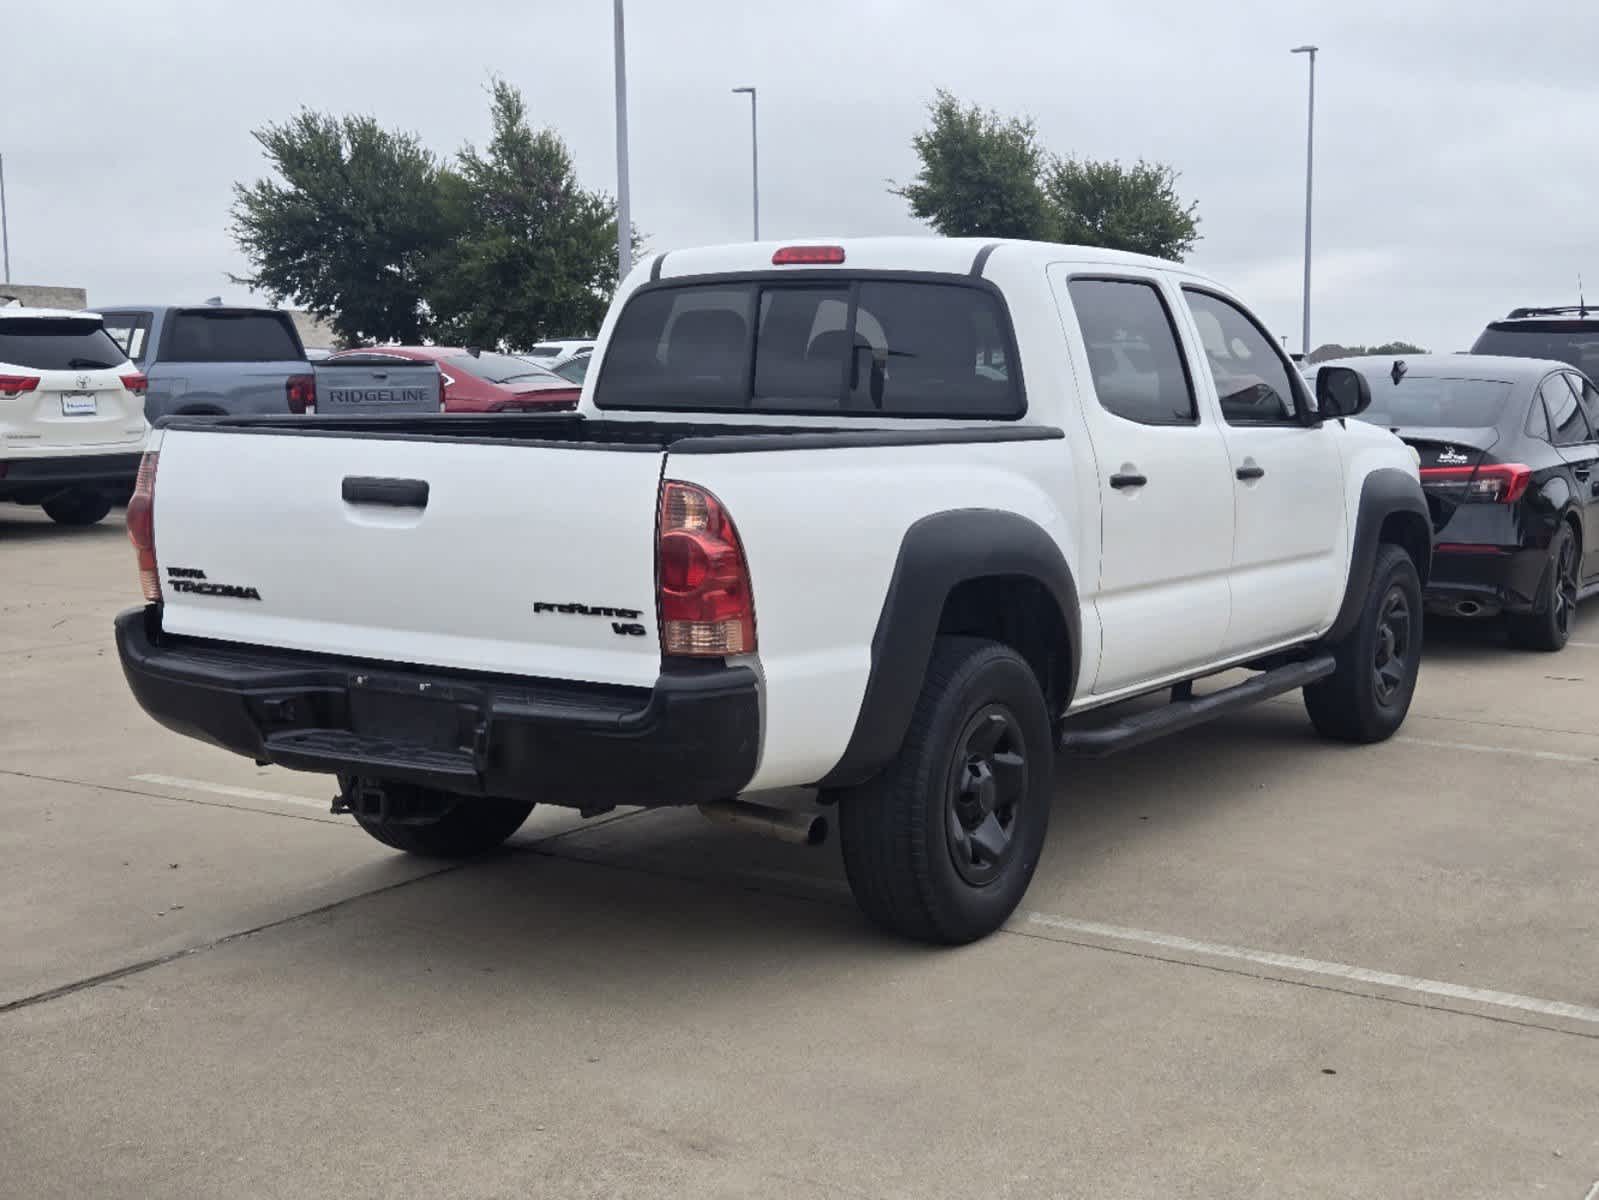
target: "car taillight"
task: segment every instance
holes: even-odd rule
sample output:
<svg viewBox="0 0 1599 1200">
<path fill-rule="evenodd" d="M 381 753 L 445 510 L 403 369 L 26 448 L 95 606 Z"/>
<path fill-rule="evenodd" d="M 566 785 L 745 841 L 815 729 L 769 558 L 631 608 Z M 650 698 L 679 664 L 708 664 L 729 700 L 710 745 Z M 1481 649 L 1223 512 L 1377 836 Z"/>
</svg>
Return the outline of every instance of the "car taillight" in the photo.
<svg viewBox="0 0 1599 1200">
<path fill-rule="evenodd" d="M 153 526 L 154 491 L 158 460 L 158 451 L 148 451 L 143 454 L 137 474 L 134 492 L 127 506 L 126 521 L 129 538 L 135 550 L 144 598 L 151 603 L 159 603 L 162 598 L 155 548 Z"/>
<path fill-rule="evenodd" d="M 665 655 L 724 656 L 753 653 L 757 647 L 753 594 L 747 563 L 735 526 L 720 502 L 708 492 L 690 484 L 665 480 L 661 489 L 658 531 L 658 598 L 662 650 Z"/>
<path fill-rule="evenodd" d="M 289 376 L 286 381 L 286 392 L 288 408 L 291 413 L 300 414 L 314 413 L 316 404 L 316 389 L 315 376 L 311 374 Z"/>
<path fill-rule="evenodd" d="M 141 373 L 130 373 L 121 376 L 121 383 L 127 391 L 137 397 L 142 398 L 146 395 L 148 384 L 147 376 Z"/>
<path fill-rule="evenodd" d="M 0 375 L 0 395 L 10 398 L 35 390 L 40 382 L 40 377 L 32 376 Z"/>
<path fill-rule="evenodd" d="M 1522 464 L 1486 464 L 1478 467 L 1425 467 L 1420 470 L 1421 485 L 1427 492 L 1461 503 L 1513 503 L 1521 498 L 1530 484 L 1532 472 L 1530 467 Z"/>
</svg>

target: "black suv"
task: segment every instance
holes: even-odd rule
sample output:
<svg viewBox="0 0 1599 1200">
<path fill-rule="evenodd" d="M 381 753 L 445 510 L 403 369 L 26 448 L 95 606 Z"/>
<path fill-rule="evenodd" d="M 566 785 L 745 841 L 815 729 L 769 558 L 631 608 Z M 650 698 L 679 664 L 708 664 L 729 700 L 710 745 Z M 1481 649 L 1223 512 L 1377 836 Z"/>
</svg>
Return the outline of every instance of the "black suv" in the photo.
<svg viewBox="0 0 1599 1200">
<path fill-rule="evenodd" d="M 1471 348 L 1471 353 L 1562 361 L 1579 369 L 1591 379 L 1599 377 L 1599 308 L 1579 305 L 1570 307 L 1516 308 L 1504 319 L 1490 323 Z"/>
</svg>

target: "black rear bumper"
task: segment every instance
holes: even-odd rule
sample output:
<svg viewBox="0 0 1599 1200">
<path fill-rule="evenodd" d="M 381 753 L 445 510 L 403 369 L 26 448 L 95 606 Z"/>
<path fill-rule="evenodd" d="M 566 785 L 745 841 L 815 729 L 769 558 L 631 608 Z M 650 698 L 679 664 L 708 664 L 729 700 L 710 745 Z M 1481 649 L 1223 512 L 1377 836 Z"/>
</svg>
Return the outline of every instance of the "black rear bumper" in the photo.
<svg viewBox="0 0 1599 1200">
<path fill-rule="evenodd" d="M 1446 545 L 1434 549 L 1432 572 L 1424 593 L 1427 610 L 1442 614 L 1486 617 L 1506 613 L 1527 613 L 1535 610 L 1550 562 L 1547 550 L 1502 548 L 1489 546 L 1453 549 Z"/>
<path fill-rule="evenodd" d="M 754 775 L 760 743 L 757 679 L 749 668 L 719 666 L 663 673 L 651 689 L 508 678 L 362 661 L 177 637 L 162 632 L 158 607 L 128 610 L 115 620 L 117 646 L 127 680 L 139 704 L 162 725 L 251 758 L 293 769 L 419 784 L 460 794 L 502 797 L 579 807 L 688 804 L 736 796 Z"/>
<path fill-rule="evenodd" d="M 112 493 L 133 490 L 142 453 L 140 452 L 8 459 L 0 459 L 0 500 L 22 499 L 32 503 L 71 488 L 87 488 Z"/>
</svg>

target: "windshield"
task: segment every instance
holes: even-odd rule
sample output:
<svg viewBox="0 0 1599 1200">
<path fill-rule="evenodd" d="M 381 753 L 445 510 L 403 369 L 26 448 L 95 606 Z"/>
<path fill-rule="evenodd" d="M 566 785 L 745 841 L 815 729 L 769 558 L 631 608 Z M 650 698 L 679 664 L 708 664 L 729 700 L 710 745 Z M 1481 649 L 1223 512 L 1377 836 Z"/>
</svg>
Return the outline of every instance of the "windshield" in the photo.
<svg viewBox="0 0 1599 1200">
<path fill-rule="evenodd" d="M 117 367 L 128 361 L 123 352 L 97 321 L 74 318 L 0 318 L 0 364 L 43 370 L 87 370 Z"/>
<path fill-rule="evenodd" d="M 1474 428 L 1495 427 L 1500 423 L 1512 386 L 1503 381 L 1404 374 L 1396 385 L 1388 374 L 1367 375 L 1372 394 L 1372 405 L 1358 418 L 1368 423 L 1389 427 L 1429 427 Z"/>
<path fill-rule="evenodd" d="M 1574 320 L 1549 320 L 1491 324 L 1472 346 L 1472 353 L 1543 359 L 1565 362 L 1592 376 L 1599 370 L 1599 322 Z"/>
<path fill-rule="evenodd" d="M 484 352 L 478 355 L 462 355 L 450 357 L 444 361 L 453 369 L 494 384 L 505 384 L 513 382 L 560 380 L 551 371 L 516 356 L 490 352 Z"/>
</svg>

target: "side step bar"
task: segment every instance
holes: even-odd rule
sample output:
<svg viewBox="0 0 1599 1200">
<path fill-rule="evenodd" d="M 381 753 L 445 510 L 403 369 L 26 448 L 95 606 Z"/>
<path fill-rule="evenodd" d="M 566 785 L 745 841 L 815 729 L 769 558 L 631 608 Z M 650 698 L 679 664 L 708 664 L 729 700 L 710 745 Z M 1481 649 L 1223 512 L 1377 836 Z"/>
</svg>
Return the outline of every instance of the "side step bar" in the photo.
<svg viewBox="0 0 1599 1200">
<path fill-rule="evenodd" d="M 1336 671 L 1336 662 L 1332 655 L 1323 655 L 1300 662 L 1292 663 L 1263 672 L 1242 683 L 1199 698 L 1174 700 L 1167 705 L 1099 727 L 1065 730 L 1061 737 L 1061 750 L 1082 757 L 1102 757 L 1202 723 L 1320 680 Z"/>
</svg>

